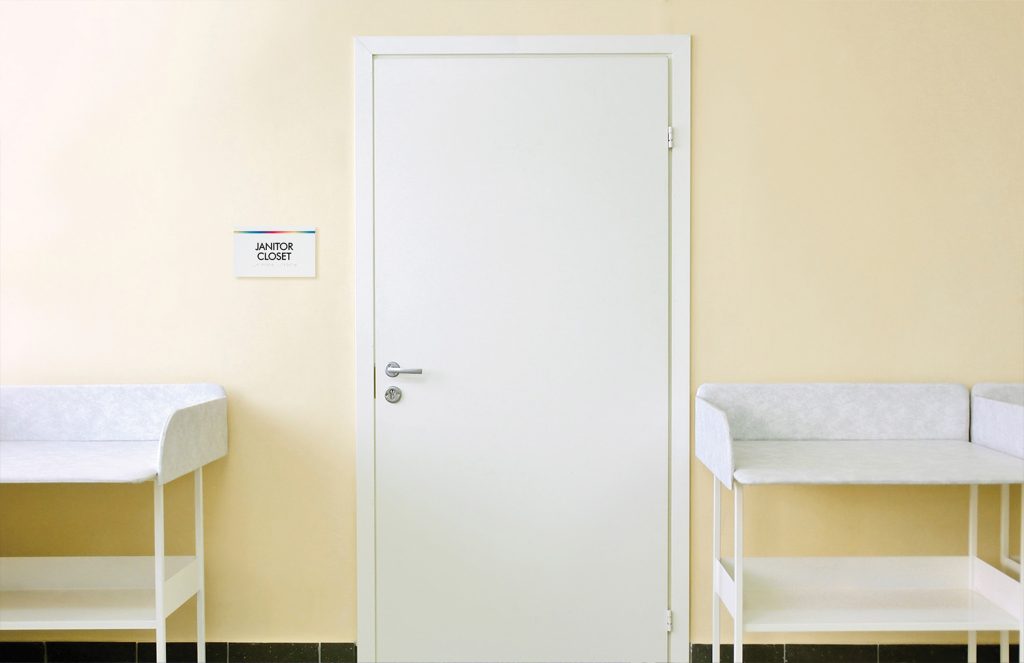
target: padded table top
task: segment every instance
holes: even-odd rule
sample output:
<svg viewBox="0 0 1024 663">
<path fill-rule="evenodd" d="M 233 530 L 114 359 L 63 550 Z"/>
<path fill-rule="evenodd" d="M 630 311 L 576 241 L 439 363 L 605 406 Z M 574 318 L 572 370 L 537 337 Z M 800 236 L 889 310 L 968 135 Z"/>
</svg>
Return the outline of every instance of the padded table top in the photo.
<svg viewBox="0 0 1024 663">
<path fill-rule="evenodd" d="M 135 483 L 153 480 L 157 476 L 159 464 L 159 440 L 125 441 L 6 441 L 0 441 L 0 483 Z"/>
<path fill-rule="evenodd" d="M 1012 484 L 1024 483 L 1024 460 L 964 441 L 949 440 L 839 441 L 734 441 L 734 480 L 743 485 L 774 484 Z"/>
</svg>

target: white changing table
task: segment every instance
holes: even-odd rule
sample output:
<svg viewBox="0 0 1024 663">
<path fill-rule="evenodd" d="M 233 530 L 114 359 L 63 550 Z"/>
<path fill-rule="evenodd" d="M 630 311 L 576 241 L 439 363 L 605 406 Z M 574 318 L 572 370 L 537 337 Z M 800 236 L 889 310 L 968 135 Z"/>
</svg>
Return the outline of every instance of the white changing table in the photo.
<svg viewBox="0 0 1024 663">
<path fill-rule="evenodd" d="M 0 387 L 0 483 L 128 483 L 153 482 L 154 556 L 70 557 L 0 557 L 0 630 L 81 629 L 155 629 L 157 662 L 166 662 L 166 618 L 194 594 L 197 598 L 197 661 L 205 661 L 202 465 L 227 454 L 226 396 L 221 386 L 206 384 L 183 385 L 119 385 Z M 164 550 L 164 484 L 191 472 L 195 476 L 195 556 L 166 556 Z"/>
<path fill-rule="evenodd" d="M 723 604 L 734 618 L 734 662 L 742 662 L 743 632 L 961 631 L 968 631 L 968 661 L 976 662 L 976 631 L 1001 631 L 1001 661 L 1009 661 L 1007 631 L 1024 632 L 1024 591 L 1021 583 L 978 557 L 978 486 L 1024 483 L 1024 460 L 967 441 L 968 403 L 967 390 L 958 385 L 703 385 L 697 394 L 697 455 L 715 474 L 713 493 L 713 661 L 720 661 L 720 608 Z M 747 485 L 836 484 L 967 485 L 970 515 L 966 557 L 743 557 L 743 499 Z M 734 558 L 721 556 L 721 485 L 734 490 Z"/>
</svg>

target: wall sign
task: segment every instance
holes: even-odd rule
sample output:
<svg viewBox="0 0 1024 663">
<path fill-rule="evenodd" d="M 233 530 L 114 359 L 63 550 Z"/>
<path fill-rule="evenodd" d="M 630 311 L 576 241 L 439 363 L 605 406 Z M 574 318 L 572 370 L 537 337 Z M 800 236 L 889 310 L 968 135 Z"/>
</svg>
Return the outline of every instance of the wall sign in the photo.
<svg viewBox="0 0 1024 663">
<path fill-rule="evenodd" d="M 235 249 L 234 268 L 236 277 L 316 277 L 316 229 L 310 228 L 273 229 L 267 228 L 241 228 L 234 231 L 234 245 Z"/>
</svg>

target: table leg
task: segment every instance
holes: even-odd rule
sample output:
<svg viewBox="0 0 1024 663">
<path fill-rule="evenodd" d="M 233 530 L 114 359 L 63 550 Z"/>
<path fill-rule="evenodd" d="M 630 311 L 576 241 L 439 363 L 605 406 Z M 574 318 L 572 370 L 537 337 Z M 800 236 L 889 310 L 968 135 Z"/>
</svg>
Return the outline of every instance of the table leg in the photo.
<svg viewBox="0 0 1024 663">
<path fill-rule="evenodd" d="M 1010 561 L 1009 542 L 1010 518 L 1010 486 L 1006 484 L 1000 486 L 1000 560 L 1002 565 L 1006 567 Z"/>
<path fill-rule="evenodd" d="M 155 612 L 156 630 L 155 657 L 156 663 L 166 663 L 166 617 L 164 613 L 165 575 L 164 514 L 164 487 L 158 478 L 154 483 L 154 554 L 155 566 L 154 570 L 155 600 L 154 608 Z"/>
<path fill-rule="evenodd" d="M 741 484 L 734 482 L 734 523 L 735 571 L 736 602 L 734 618 L 734 663 L 743 663 L 743 632 L 744 628 L 743 611 L 744 596 L 743 589 L 743 489 Z"/>
<path fill-rule="evenodd" d="M 1000 564 L 1004 573 L 1007 569 L 1010 560 L 1009 553 L 1009 543 L 1010 501 L 1009 484 L 1000 485 Z M 1000 631 L 1000 663 L 1009 663 L 1009 633 L 1005 631 Z"/>
<path fill-rule="evenodd" d="M 977 555 L 978 521 L 978 487 L 975 483 L 969 486 L 969 502 L 968 567 L 969 577 L 967 586 L 973 590 L 975 585 L 974 578 L 974 562 Z M 977 663 L 977 632 L 972 630 L 968 632 L 968 663 Z"/>
<path fill-rule="evenodd" d="M 721 663 L 721 644 L 720 625 L 721 605 L 718 566 L 721 558 L 721 484 L 717 477 L 713 477 L 713 553 L 712 572 L 713 576 L 712 617 L 712 663 Z"/>
<path fill-rule="evenodd" d="M 202 468 L 198 467 L 194 473 L 194 495 L 195 517 L 194 523 L 195 533 L 195 553 L 197 568 L 196 623 L 197 663 L 206 663 L 205 603 L 205 573 L 203 495 Z"/>
</svg>

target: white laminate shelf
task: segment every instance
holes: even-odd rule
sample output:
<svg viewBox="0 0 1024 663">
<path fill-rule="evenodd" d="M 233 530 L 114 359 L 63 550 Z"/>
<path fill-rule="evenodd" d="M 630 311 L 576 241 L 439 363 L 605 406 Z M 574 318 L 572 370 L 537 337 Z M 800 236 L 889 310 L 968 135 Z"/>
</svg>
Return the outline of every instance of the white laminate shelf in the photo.
<svg viewBox="0 0 1024 663">
<path fill-rule="evenodd" d="M 735 441 L 733 446 L 734 480 L 745 485 L 792 484 L 934 485 L 1021 484 L 1024 480 L 1024 460 L 965 441 L 955 440 L 867 440 L 855 441 L 786 440 L 782 441 Z"/>
<path fill-rule="evenodd" d="M 940 631 L 1013 631 L 1019 629 L 1023 602 L 1019 584 L 981 560 L 975 559 L 973 573 L 969 557 L 846 557 L 760 558 L 744 558 L 744 630 L 754 632 Z M 732 559 L 723 559 L 719 568 L 720 580 L 724 593 L 734 592 Z M 734 614 L 734 595 L 723 597 L 727 609 Z"/>
<path fill-rule="evenodd" d="M 199 590 L 199 577 L 196 559 L 190 556 L 166 556 L 165 562 L 164 600 L 162 614 L 158 615 L 155 605 L 154 560 L 153 556 L 119 556 L 111 557 L 0 557 L 0 630 L 81 629 L 154 629 L 159 620 L 173 612 Z"/>
<path fill-rule="evenodd" d="M 151 481 L 158 477 L 160 466 L 160 440 L 74 440 L 70 441 L 4 440 L 0 444 L 0 483 L 135 483 Z"/>
</svg>

